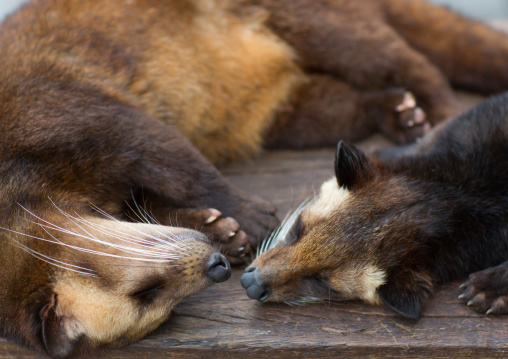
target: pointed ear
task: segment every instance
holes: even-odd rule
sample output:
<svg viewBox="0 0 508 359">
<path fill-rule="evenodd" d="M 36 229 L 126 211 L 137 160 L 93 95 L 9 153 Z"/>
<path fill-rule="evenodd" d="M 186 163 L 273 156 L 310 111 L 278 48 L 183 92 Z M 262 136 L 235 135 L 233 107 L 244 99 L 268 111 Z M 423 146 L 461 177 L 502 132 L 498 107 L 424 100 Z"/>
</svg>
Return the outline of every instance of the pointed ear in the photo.
<svg viewBox="0 0 508 359">
<path fill-rule="evenodd" d="M 432 290 L 432 278 L 425 272 L 420 272 L 413 270 L 402 269 L 400 270 L 395 270 L 393 275 L 390 276 L 386 284 L 379 287 L 378 292 L 384 303 L 391 309 L 397 313 L 407 318 L 414 319 L 418 319 L 427 302 Z"/>
<path fill-rule="evenodd" d="M 348 146 L 342 141 L 340 141 L 337 146 L 335 162 L 335 173 L 339 186 L 349 189 L 354 186 L 359 184 L 364 179 L 371 174 L 372 164 L 362 151 L 353 146 Z"/>
<path fill-rule="evenodd" d="M 42 339 L 48 354 L 53 358 L 66 358 L 72 353 L 78 341 L 77 339 L 71 339 L 69 336 L 65 327 L 65 321 L 68 319 L 63 316 L 58 316 L 56 311 L 57 303 L 57 297 L 54 293 L 49 303 L 44 306 L 40 312 L 40 318 L 42 321 Z"/>
</svg>

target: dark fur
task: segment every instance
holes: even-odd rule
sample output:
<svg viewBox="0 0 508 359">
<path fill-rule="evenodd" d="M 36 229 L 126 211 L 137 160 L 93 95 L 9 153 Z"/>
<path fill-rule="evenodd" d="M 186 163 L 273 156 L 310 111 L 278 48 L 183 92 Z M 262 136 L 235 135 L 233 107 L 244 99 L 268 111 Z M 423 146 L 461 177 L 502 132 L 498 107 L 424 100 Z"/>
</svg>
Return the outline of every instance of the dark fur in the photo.
<svg viewBox="0 0 508 359">
<path fill-rule="evenodd" d="M 280 295 L 278 285 L 282 276 L 285 282 L 294 283 L 312 278 L 328 284 L 327 274 L 331 269 L 371 262 L 386 273 L 386 281 L 376 289 L 386 305 L 402 315 L 413 318 L 419 317 L 435 285 L 466 276 L 471 273 L 484 270 L 471 276 L 464 286 L 467 290 L 461 298 L 479 312 L 494 314 L 508 314 L 507 277 L 508 235 L 508 93 L 485 102 L 469 112 L 452 121 L 436 134 L 432 134 L 432 143 L 425 143 L 421 154 L 416 145 L 416 154 L 382 162 L 366 156 L 359 150 L 340 143 L 337 151 L 336 174 L 339 186 L 346 188 L 350 193 L 348 201 L 332 213 L 325 213 L 310 226 L 304 210 L 297 224 L 297 234 L 293 231 L 285 242 L 260 256 L 247 270 L 241 280 L 250 293 L 264 293 L 262 300 Z M 303 262 L 294 264 L 300 257 Z M 256 286 L 263 288 L 254 292 Z M 321 252 L 312 252 L 317 247 Z M 333 257 L 328 259 L 323 252 Z"/>
</svg>

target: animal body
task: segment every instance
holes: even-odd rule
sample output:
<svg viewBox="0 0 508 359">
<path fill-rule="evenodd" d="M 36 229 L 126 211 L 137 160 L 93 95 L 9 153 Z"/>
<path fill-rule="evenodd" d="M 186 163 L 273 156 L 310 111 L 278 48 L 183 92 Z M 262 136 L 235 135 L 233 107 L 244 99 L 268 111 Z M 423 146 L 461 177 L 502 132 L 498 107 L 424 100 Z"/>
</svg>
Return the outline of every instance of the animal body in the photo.
<svg viewBox="0 0 508 359">
<path fill-rule="evenodd" d="M 508 156 L 508 92 L 485 102 L 469 112 L 439 127 L 404 156 L 390 160 L 379 160 L 341 142 L 338 147 L 335 167 L 336 177 L 323 184 L 317 197 L 297 210 L 262 248 L 262 253 L 247 269 L 241 280 L 249 297 L 263 301 L 285 301 L 291 303 L 304 303 L 327 298 L 358 299 L 375 304 L 384 303 L 399 314 L 411 318 L 419 318 L 436 284 L 471 275 L 462 286 L 464 292 L 459 298 L 481 314 L 508 314 Z"/>
<path fill-rule="evenodd" d="M 242 264 L 261 239 L 277 224 L 274 207 L 267 202 L 237 190 L 223 178 L 214 166 L 257 154 L 262 146 L 301 148 L 334 144 L 339 138 L 354 141 L 378 131 L 403 144 L 423 135 L 433 124 L 458 112 L 449 82 L 482 92 L 496 92 L 508 84 L 505 66 L 508 56 L 507 36 L 480 24 L 419 0 L 360 1 L 322 0 L 36 0 L 6 19 L 0 29 L 0 272 L 0 334 L 57 358 L 86 352 L 100 346 L 121 346 L 139 339 L 169 317 L 172 309 L 181 299 L 229 276 L 229 262 Z"/>
</svg>

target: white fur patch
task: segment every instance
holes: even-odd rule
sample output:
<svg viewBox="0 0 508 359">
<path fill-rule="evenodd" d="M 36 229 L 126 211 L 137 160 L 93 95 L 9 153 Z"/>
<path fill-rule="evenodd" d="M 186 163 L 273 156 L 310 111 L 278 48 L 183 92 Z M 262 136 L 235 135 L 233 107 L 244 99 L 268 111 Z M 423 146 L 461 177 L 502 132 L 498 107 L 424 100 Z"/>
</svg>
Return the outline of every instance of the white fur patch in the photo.
<svg viewBox="0 0 508 359">
<path fill-rule="evenodd" d="M 331 213 L 342 205 L 350 196 L 349 190 L 339 187 L 335 177 L 323 183 L 319 195 L 314 199 L 309 201 L 307 200 L 302 203 L 294 212 L 288 214 L 276 231 L 275 231 L 267 238 L 263 242 L 258 248 L 257 253 L 257 257 L 266 251 L 275 247 L 286 239 L 286 237 L 300 215 L 309 216 L 314 218 Z"/>
<path fill-rule="evenodd" d="M 342 295 L 345 299 L 360 299 L 370 304 L 380 304 L 381 300 L 377 292 L 377 289 L 386 282 L 386 273 L 375 265 L 360 263 L 353 263 L 347 268 L 339 268 L 332 272 L 330 278 L 330 287 Z"/>
<path fill-rule="evenodd" d="M 362 299 L 368 303 L 375 304 L 379 304 L 380 300 L 379 296 L 377 292 L 377 288 L 386 283 L 386 272 L 372 265 L 368 265 L 361 269 L 359 279 L 361 283 L 362 293 L 360 293 Z"/>
<path fill-rule="evenodd" d="M 339 186 L 335 177 L 323 183 L 319 194 L 315 201 L 314 201 L 307 207 L 306 214 L 313 217 L 317 217 L 331 213 L 332 213 L 337 209 L 345 202 L 347 201 L 350 196 L 350 192 L 346 189 Z"/>
</svg>

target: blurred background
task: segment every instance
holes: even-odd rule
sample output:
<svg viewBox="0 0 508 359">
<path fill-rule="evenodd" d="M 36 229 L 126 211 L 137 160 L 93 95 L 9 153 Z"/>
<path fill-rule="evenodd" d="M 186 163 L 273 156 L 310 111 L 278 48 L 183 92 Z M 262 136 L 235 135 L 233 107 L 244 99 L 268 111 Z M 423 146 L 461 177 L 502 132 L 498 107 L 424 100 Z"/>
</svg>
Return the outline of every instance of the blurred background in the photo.
<svg viewBox="0 0 508 359">
<path fill-rule="evenodd" d="M 484 19 L 493 19 L 508 18 L 508 0 L 429 0 L 437 4 L 445 5 L 468 16 Z"/>
<path fill-rule="evenodd" d="M 466 15 L 482 19 L 491 19 L 508 18 L 508 0 L 433 0 L 429 0 L 438 4 L 444 4 Z M 7 14 L 11 12 L 27 0 L 0 0 L 0 20 L 4 18 Z M 355 2 L 360 0 L 351 0 Z"/>
</svg>

